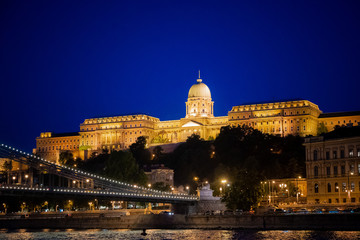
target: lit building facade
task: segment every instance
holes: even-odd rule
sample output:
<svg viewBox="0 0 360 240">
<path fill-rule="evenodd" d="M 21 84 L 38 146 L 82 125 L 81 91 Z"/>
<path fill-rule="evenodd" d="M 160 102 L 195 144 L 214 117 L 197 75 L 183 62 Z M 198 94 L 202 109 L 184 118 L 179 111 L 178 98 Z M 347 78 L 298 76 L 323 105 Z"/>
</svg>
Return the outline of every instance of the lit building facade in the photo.
<svg viewBox="0 0 360 240">
<path fill-rule="evenodd" d="M 312 135 L 316 137 L 319 125 L 323 124 L 330 131 L 337 125 L 345 125 L 349 124 L 358 125 L 360 121 L 360 112 L 323 114 L 317 105 L 307 100 L 286 101 L 235 106 L 229 111 L 227 116 L 214 116 L 214 105 L 209 87 L 199 78 L 195 84 L 190 88 L 186 105 L 185 117 L 177 120 L 162 121 L 158 118 L 142 114 L 94 118 L 85 119 L 80 125 L 80 132 L 68 134 L 56 134 L 49 132 L 42 133 L 36 139 L 36 148 L 33 152 L 52 161 L 58 161 L 60 151 L 72 151 L 75 157 L 88 158 L 92 152 L 97 152 L 103 149 L 114 150 L 126 150 L 140 136 L 145 136 L 151 145 L 183 142 L 194 133 L 206 140 L 215 139 L 223 126 L 229 126 L 248 125 L 265 133 L 283 136 L 291 134 L 303 136 Z"/>
<path fill-rule="evenodd" d="M 166 167 L 162 164 L 158 166 L 154 166 L 145 169 L 145 173 L 147 177 L 148 181 L 148 184 L 155 185 L 153 184 L 160 183 L 164 183 L 164 186 L 169 185 L 170 187 L 174 186 L 174 170 Z"/>
<path fill-rule="evenodd" d="M 339 204 L 360 203 L 360 126 L 347 129 L 351 132 L 351 136 L 340 134 L 335 134 L 331 132 L 322 136 L 305 138 L 306 156 L 307 191 L 307 202 L 310 204 L 318 203 Z"/>
</svg>

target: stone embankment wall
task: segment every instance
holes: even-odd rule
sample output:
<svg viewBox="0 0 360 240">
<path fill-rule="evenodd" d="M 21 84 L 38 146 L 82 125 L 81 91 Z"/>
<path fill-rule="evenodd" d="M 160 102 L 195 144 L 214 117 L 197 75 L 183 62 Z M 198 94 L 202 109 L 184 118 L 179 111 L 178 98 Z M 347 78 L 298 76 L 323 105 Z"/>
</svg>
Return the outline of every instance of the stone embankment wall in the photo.
<svg viewBox="0 0 360 240">
<path fill-rule="evenodd" d="M 115 217 L 107 217 L 57 218 L 52 218 L 0 219 L 0 228 L 19 229 L 19 228 L 34 229 L 41 229 L 45 228 L 56 229 L 86 229 L 90 228 L 109 229 L 190 229 L 261 229 L 296 230 L 294 229 L 325 230 L 360 230 L 360 214 L 317 214 L 295 215 L 281 215 L 265 216 L 253 215 L 231 216 L 199 216 L 171 215 L 152 215 L 139 215 Z"/>
</svg>

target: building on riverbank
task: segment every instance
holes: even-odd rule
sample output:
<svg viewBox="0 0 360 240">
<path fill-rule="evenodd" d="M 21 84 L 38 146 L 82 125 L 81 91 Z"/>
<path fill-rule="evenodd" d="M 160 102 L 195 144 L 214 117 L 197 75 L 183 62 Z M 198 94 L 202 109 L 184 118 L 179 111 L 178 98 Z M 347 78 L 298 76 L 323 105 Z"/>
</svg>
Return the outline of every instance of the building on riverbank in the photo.
<svg viewBox="0 0 360 240">
<path fill-rule="evenodd" d="M 80 125 L 80 131 L 73 133 L 61 133 L 43 132 L 36 139 L 36 147 L 33 152 L 48 160 L 58 162 L 61 151 L 71 151 L 76 158 L 88 159 L 93 152 L 99 152 L 104 149 L 113 150 L 121 150 L 128 149 L 130 145 L 134 143 L 138 137 L 143 136 L 147 138 L 150 145 L 166 144 L 183 142 L 194 133 L 206 140 L 215 139 L 223 126 L 236 126 L 247 125 L 265 133 L 282 136 L 290 134 L 304 136 L 310 135 L 317 136 L 319 127 L 326 131 L 332 131 L 336 125 L 358 125 L 360 121 L 360 112 L 323 113 L 317 105 L 307 100 L 293 100 L 259 103 L 244 104 L 232 107 L 227 116 L 214 116 L 214 104 L 210 90 L 200 77 L 190 88 L 185 106 L 185 117 L 177 120 L 162 121 L 158 118 L 144 114 L 137 114 L 90 118 L 86 119 Z"/>
<path fill-rule="evenodd" d="M 356 127 L 343 127 L 318 137 L 309 137 L 305 139 L 306 157 L 307 189 L 308 189 L 307 200 L 309 204 L 319 203 L 342 204 L 360 204 L 360 126 Z"/>
</svg>

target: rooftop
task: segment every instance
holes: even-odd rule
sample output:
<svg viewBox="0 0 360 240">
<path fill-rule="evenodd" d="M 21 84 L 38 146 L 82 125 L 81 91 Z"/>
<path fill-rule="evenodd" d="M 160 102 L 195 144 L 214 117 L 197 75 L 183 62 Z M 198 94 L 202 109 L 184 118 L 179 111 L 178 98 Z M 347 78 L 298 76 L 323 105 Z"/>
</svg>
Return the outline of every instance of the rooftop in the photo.
<svg viewBox="0 0 360 240">
<path fill-rule="evenodd" d="M 319 118 L 323 118 L 338 117 L 349 116 L 360 115 L 360 111 L 349 111 L 347 112 L 338 112 L 328 113 L 324 113 L 320 114 Z"/>
</svg>

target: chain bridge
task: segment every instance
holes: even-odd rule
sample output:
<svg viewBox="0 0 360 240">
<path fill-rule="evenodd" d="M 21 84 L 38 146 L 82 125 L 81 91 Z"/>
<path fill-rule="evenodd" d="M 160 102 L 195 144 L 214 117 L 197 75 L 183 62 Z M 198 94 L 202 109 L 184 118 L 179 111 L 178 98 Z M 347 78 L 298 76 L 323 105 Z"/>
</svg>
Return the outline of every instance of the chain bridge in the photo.
<svg viewBox="0 0 360 240">
<path fill-rule="evenodd" d="M 26 170 L 16 172 L 16 170 L 8 172 L 7 182 L 0 184 L 0 196 L 29 196 L 76 197 L 100 198 L 114 200 L 171 203 L 190 204 L 199 200 L 198 197 L 182 193 L 175 194 L 171 192 L 165 192 L 128 183 L 123 182 L 71 167 L 55 163 L 34 155 L 4 144 L 0 144 L 0 158 L 7 159 L 16 162 Z M 17 175 L 10 176 L 15 173 Z"/>
</svg>

